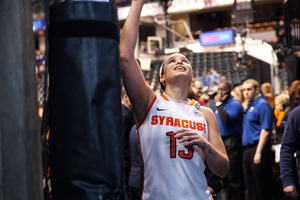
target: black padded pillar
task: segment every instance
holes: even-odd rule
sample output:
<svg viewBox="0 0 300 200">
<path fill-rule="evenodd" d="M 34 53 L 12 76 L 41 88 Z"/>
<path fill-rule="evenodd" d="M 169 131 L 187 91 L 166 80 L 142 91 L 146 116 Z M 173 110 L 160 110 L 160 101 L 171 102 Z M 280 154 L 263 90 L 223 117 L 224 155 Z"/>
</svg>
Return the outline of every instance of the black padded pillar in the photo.
<svg viewBox="0 0 300 200">
<path fill-rule="evenodd" d="M 50 116 L 50 148 L 52 177 L 51 175 L 53 200 L 73 200 L 120 199 L 122 187 L 122 146 L 121 111 L 119 57 L 119 33 L 116 9 L 112 3 L 86 1 L 67 1 L 53 5 L 50 9 L 49 42 L 49 64 L 50 84 L 49 102 Z"/>
</svg>

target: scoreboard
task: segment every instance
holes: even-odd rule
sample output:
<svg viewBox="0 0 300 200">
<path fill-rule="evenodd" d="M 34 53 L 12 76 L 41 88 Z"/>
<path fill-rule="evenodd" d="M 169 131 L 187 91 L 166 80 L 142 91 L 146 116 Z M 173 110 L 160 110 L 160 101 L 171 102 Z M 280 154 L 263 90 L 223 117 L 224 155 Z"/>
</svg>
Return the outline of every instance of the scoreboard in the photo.
<svg viewBox="0 0 300 200">
<path fill-rule="evenodd" d="M 200 33 L 199 38 L 201 46 L 207 46 L 222 45 L 231 44 L 235 43 L 235 30 L 233 29 L 228 29 L 226 30 L 216 31 Z"/>
</svg>

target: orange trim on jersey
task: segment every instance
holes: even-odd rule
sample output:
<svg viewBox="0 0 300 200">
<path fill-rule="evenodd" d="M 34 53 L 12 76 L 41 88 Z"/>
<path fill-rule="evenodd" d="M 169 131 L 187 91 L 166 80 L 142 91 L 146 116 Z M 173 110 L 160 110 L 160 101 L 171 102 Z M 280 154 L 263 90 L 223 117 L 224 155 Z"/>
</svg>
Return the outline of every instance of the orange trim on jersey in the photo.
<svg viewBox="0 0 300 200">
<path fill-rule="evenodd" d="M 144 118 L 143 119 L 140 124 L 139 123 L 136 127 L 138 130 L 139 128 L 143 123 L 148 115 L 153 105 L 157 98 L 156 95 L 155 97 L 151 103 Z"/>
<path fill-rule="evenodd" d="M 144 183 L 145 177 L 144 176 L 145 172 L 144 174 L 144 167 L 145 169 L 144 165 L 145 167 L 142 153 L 140 139 L 139 129 L 137 127 L 137 133 L 138 137 L 139 147 L 141 155 L 139 156 L 141 156 L 141 160 L 143 165 L 143 183 L 141 197 L 140 199 L 142 200 L 142 198 L 144 190 Z"/>
<path fill-rule="evenodd" d="M 190 103 L 187 105 L 193 106 L 196 101 L 193 99 L 192 99 Z"/>
<path fill-rule="evenodd" d="M 160 96 L 167 101 L 170 101 L 165 95 L 161 94 Z"/>
</svg>

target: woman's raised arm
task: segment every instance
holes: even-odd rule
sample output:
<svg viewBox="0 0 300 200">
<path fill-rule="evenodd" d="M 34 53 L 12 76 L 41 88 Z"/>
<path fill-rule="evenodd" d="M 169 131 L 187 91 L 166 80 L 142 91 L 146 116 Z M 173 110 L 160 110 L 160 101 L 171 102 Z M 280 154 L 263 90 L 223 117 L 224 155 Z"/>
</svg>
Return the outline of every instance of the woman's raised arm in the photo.
<svg viewBox="0 0 300 200">
<path fill-rule="evenodd" d="M 141 12 L 142 8 L 144 4 L 148 0 L 133 0 L 131 6 L 130 10 L 122 31 L 120 41 L 120 62 L 122 73 L 123 82 L 126 90 L 134 109 L 136 118 L 138 124 L 142 121 L 147 112 L 148 108 L 155 96 L 154 92 L 151 89 L 146 83 L 143 76 L 142 72 L 135 59 L 134 52 L 137 40 L 138 31 Z"/>
</svg>

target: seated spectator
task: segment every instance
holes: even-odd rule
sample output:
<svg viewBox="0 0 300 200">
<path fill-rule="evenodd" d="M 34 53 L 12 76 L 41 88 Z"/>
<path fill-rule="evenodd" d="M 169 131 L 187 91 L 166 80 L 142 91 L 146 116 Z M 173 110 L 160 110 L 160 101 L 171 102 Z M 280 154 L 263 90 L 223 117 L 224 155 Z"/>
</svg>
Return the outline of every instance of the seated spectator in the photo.
<svg viewBox="0 0 300 200">
<path fill-rule="evenodd" d="M 198 78 L 202 81 L 204 87 L 209 87 L 210 85 L 208 84 L 210 84 L 209 80 L 209 76 L 207 76 L 206 72 L 204 72 L 201 74 L 203 75 Z"/>
<path fill-rule="evenodd" d="M 210 69 L 209 80 L 209 86 L 212 86 L 214 81 L 215 83 L 216 81 L 217 86 L 220 82 L 220 74 L 215 70 L 214 69 Z"/>
<path fill-rule="evenodd" d="M 221 76 L 220 81 L 220 83 L 225 82 L 227 81 L 225 76 Z"/>
<path fill-rule="evenodd" d="M 202 89 L 203 91 L 203 84 L 200 80 L 196 80 L 192 83 L 191 87 L 193 91 L 196 96 L 197 101 L 198 101 L 201 106 L 206 106 L 207 104 L 205 103 L 209 100 L 209 96 L 204 93 L 203 93 Z"/>
<path fill-rule="evenodd" d="M 212 81 L 212 84 L 209 88 L 210 91 L 214 91 L 217 92 L 218 90 L 218 83 L 214 81 L 213 83 Z"/>
<path fill-rule="evenodd" d="M 212 69 L 209 69 L 211 70 L 207 73 L 203 72 L 201 77 L 199 78 L 202 82 L 204 86 L 208 86 L 208 87 L 212 86 L 213 82 L 217 82 L 216 83 L 217 86 L 220 82 L 220 75 L 216 70 Z"/>
</svg>

